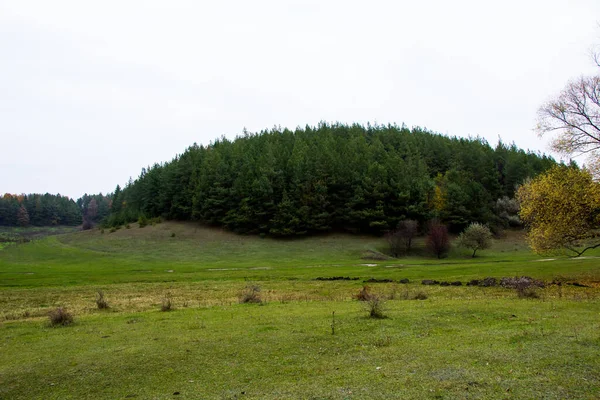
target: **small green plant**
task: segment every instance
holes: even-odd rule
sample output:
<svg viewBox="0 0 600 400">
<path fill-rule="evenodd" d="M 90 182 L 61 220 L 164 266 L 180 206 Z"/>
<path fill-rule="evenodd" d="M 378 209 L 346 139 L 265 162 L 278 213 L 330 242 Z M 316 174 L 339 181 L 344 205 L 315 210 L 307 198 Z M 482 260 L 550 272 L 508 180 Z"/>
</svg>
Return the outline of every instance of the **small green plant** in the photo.
<svg viewBox="0 0 600 400">
<path fill-rule="evenodd" d="M 112 233 L 116 232 L 117 230 L 117 228 L 116 227 L 112 227 L 109 232 Z"/>
<path fill-rule="evenodd" d="M 176 236 L 175 232 L 172 232 L 170 236 L 171 238 L 176 237 Z"/>
<path fill-rule="evenodd" d="M 66 326 L 72 324 L 74 320 L 73 315 L 66 310 L 66 308 L 60 307 L 50 311 L 48 314 L 51 326 Z"/>
<path fill-rule="evenodd" d="M 96 302 L 98 309 L 108 309 L 109 307 L 108 303 L 105 298 L 102 290 L 99 290 L 97 291 Z"/>
<path fill-rule="evenodd" d="M 130 224 L 126 224 L 125 228 L 126 226 L 126 229 L 131 229 L 131 228 Z"/>
<path fill-rule="evenodd" d="M 145 215 L 141 215 L 138 219 L 138 223 L 140 228 L 142 228 L 148 225 L 148 221 Z"/>
<path fill-rule="evenodd" d="M 239 297 L 239 303 L 255 303 L 260 304 L 263 302 L 260 295 L 261 288 L 257 285 L 247 285 L 241 293 Z"/>
<path fill-rule="evenodd" d="M 105 232 L 103 227 L 100 231 L 101 234 L 104 234 Z"/>
</svg>

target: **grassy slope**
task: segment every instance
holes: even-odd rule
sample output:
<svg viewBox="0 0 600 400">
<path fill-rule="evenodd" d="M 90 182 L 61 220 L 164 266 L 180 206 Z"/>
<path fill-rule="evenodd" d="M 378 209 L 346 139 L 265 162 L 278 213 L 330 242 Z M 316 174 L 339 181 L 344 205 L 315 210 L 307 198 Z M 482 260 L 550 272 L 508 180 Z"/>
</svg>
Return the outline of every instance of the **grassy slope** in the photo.
<svg viewBox="0 0 600 400">
<path fill-rule="evenodd" d="M 486 276 L 528 275 L 549 280 L 560 276 L 596 285 L 600 278 L 599 260 L 594 258 L 575 260 L 563 258 L 543 262 L 525 249 L 521 237 L 512 235 L 474 260 L 459 250 L 445 260 L 417 257 L 388 261 L 365 261 L 360 258 L 366 249 L 383 249 L 386 245 L 377 238 L 336 235 L 285 241 L 238 236 L 189 224 L 165 223 L 153 227 L 124 229 L 111 234 L 94 231 L 55 237 L 0 250 L 0 312 L 5 321 L 0 323 L 0 398 L 172 398 L 175 391 L 183 398 L 590 398 L 600 398 L 600 318 L 599 288 L 552 287 L 543 290 L 541 300 L 520 300 L 510 291 L 498 288 L 458 287 L 424 287 L 415 282 L 423 278 L 465 281 Z M 316 276 L 339 276 L 411 279 L 415 284 L 374 284 L 372 290 L 396 299 L 387 302 L 387 320 L 368 320 L 362 304 L 351 300 L 363 281 L 314 282 Z M 65 328 L 49 328 L 43 316 L 49 308 L 65 304 L 77 314 L 76 325 Z M 265 306 L 235 304 L 248 279 L 261 285 Z M 103 288 L 112 307 L 108 312 L 94 309 L 94 289 Z M 178 310 L 170 313 L 157 312 L 161 300 L 169 292 Z M 429 297 L 426 301 L 404 300 L 423 290 Z M 336 311 L 336 336 L 331 335 L 331 312 Z"/>
</svg>

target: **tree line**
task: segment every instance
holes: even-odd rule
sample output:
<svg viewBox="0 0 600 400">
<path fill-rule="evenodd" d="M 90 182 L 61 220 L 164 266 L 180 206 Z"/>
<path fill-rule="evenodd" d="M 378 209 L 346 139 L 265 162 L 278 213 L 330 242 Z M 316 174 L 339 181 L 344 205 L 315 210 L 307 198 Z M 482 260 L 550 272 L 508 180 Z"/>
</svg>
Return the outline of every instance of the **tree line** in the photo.
<svg viewBox="0 0 600 400">
<path fill-rule="evenodd" d="M 427 220 L 436 219 L 446 224 L 454 231 L 460 231 L 473 222 L 492 225 L 507 224 L 511 217 L 503 204 L 511 204 L 518 184 L 556 165 L 556 161 L 548 156 L 523 150 L 501 142 L 493 149 L 484 139 L 448 137 L 419 128 L 410 129 L 393 125 L 352 125 L 320 123 L 317 127 L 308 126 L 294 130 L 275 128 L 255 133 L 245 132 L 233 141 L 223 137 L 206 146 L 194 144 L 171 161 L 143 168 L 139 177 L 122 188 L 117 185 L 106 226 L 117 226 L 143 218 L 160 217 L 179 220 L 192 220 L 223 227 L 239 233 L 281 236 L 299 235 L 337 230 L 378 234 L 395 228 L 400 221 L 407 219 L 418 221 L 424 227 Z"/>
<path fill-rule="evenodd" d="M 84 228 L 88 227 L 107 219 L 110 214 L 112 200 L 111 195 L 96 194 L 92 195 L 85 194 L 76 201 L 66 196 L 48 194 L 22 194 L 18 195 L 7 193 L 0 197 L 0 226 L 47 226 L 64 225 L 75 226 L 83 223 Z"/>
<path fill-rule="evenodd" d="M 82 220 L 81 211 L 76 202 L 66 196 L 47 194 L 25 194 L 17 195 L 5 193 L 0 199 L 0 226 L 38 226 L 69 225 L 74 226 L 80 224 Z"/>
</svg>

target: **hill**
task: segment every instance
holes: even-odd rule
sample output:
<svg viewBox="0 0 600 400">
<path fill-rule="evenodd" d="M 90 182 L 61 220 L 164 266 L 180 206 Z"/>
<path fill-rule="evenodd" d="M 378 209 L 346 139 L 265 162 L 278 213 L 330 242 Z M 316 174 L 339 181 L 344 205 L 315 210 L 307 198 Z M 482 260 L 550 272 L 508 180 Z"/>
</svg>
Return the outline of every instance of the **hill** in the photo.
<svg viewBox="0 0 600 400">
<path fill-rule="evenodd" d="M 401 219 L 415 219 L 423 225 L 432 218 L 440 219 L 457 232 L 471 222 L 479 222 L 495 225 L 507 224 L 496 207 L 497 199 L 513 197 L 517 184 L 557 164 L 552 158 L 500 143 L 494 148 L 480 138 L 466 139 L 435 134 L 416 128 L 411 130 L 393 125 L 384 126 L 324 124 L 293 130 L 276 128 L 255 134 L 246 133 L 232 141 L 222 138 L 207 146 L 193 145 L 170 162 L 142 169 L 140 176 L 124 188 L 116 187 L 108 226 L 118 226 L 141 219 L 156 217 L 178 220 L 195 220 L 241 233 L 256 233 L 277 236 L 294 236 L 320 232 L 343 231 L 377 234 L 394 228 Z"/>
</svg>

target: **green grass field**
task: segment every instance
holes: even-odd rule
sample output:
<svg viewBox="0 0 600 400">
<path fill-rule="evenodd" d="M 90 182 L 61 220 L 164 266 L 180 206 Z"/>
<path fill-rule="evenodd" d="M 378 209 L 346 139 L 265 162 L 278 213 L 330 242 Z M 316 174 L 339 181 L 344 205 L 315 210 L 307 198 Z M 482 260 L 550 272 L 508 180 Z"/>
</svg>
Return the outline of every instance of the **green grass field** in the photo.
<svg viewBox="0 0 600 400">
<path fill-rule="evenodd" d="M 522 233 L 512 232 L 473 259 L 466 250 L 455 249 L 442 261 L 422 254 L 398 259 L 374 260 L 362 258 L 387 248 L 383 239 L 338 234 L 292 240 L 241 236 L 188 223 L 169 222 L 139 229 L 136 224 L 113 233 L 96 230 L 49 237 L 0 249 L 0 399 L 166 399 L 177 398 L 200 399 L 372 399 L 405 398 L 424 399 L 555 398 L 600 399 L 600 251 L 583 258 L 543 257 L 528 252 Z M 469 282 L 473 278 L 523 276 L 566 282 L 537 290 L 538 298 L 518 298 L 514 290 L 497 287 L 420 285 L 422 279 Z M 385 319 L 369 319 L 365 304 L 354 299 L 368 278 L 393 279 L 392 283 L 369 283 L 370 291 L 385 298 Z M 74 313 L 75 324 L 65 327 L 50 327 L 46 313 L 60 305 Z M 263 304 L 239 304 L 239 296 L 248 285 L 259 286 Z M 95 304 L 96 291 L 102 289 L 111 308 L 100 311 Z M 172 299 L 174 312 L 159 311 L 164 298 Z M 358 279 L 325 281 L 316 278 L 337 276 Z M 420 291 L 428 297 L 424 300 L 412 300 Z M 578 281 L 585 288 L 567 284 Z M 410 284 L 397 283 L 406 277 Z"/>
</svg>

